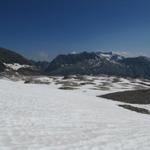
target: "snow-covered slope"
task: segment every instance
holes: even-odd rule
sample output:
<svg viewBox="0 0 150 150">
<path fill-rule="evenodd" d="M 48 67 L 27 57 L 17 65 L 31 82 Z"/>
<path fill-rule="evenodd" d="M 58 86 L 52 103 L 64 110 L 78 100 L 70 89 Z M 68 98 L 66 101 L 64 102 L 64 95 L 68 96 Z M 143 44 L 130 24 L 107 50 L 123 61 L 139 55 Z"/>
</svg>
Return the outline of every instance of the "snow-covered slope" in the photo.
<svg viewBox="0 0 150 150">
<path fill-rule="evenodd" d="M 87 77 L 89 81 L 94 83 L 85 85 L 82 80 L 78 81 L 74 79 L 69 79 L 71 82 L 82 83 L 78 89 L 74 90 L 64 90 L 58 89 L 65 80 L 57 77 L 50 78 L 42 77 L 38 80 L 45 80 L 50 83 L 46 85 L 36 84 L 26 84 L 22 81 L 13 82 L 7 79 L 0 79 L 0 150 L 132 150 L 149 150 L 150 144 L 150 116 L 126 110 L 117 106 L 118 102 L 109 101 L 105 99 L 96 97 L 98 95 L 114 91 L 125 90 L 123 87 L 132 90 L 136 86 L 140 86 L 138 79 L 135 83 L 133 83 L 126 79 L 121 78 L 119 82 L 114 82 L 109 90 L 95 90 L 94 88 L 106 81 L 108 82 L 114 80 L 113 78 L 103 77 Z"/>
<path fill-rule="evenodd" d="M 10 69 L 17 70 L 21 68 L 31 68 L 31 66 L 29 65 L 23 65 L 16 63 L 10 64 L 4 63 L 5 66 Z"/>
</svg>

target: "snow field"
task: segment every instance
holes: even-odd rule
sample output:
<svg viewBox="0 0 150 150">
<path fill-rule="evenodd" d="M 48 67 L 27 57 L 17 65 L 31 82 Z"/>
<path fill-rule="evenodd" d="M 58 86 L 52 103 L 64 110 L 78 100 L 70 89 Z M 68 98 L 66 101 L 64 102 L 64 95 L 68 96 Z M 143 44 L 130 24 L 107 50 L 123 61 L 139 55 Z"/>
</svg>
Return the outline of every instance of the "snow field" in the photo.
<svg viewBox="0 0 150 150">
<path fill-rule="evenodd" d="M 62 90 L 58 89 L 59 85 L 52 83 L 50 85 L 30 84 L 25 84 L 21 81 L 14 82 L 6 79 L 1 79 L 0 82 L 0 150 L 132 150 L 140 149 L 145 150 L 149 150 L 150 144 L 150 116 L 126 110 L 117 106 L 118 102 L 110 101 L 95 96 L 114 91 L 122 90 L 119 85 L 116 84 L 116 88 L 106 91 L 91 90 L 89 85 L 84 86 L 76 90 Z M 130 85 L 128 89 L 132 89 L 132 85 Z M 127 82 L 124 79 L 123 82 Z"/>
</svg>

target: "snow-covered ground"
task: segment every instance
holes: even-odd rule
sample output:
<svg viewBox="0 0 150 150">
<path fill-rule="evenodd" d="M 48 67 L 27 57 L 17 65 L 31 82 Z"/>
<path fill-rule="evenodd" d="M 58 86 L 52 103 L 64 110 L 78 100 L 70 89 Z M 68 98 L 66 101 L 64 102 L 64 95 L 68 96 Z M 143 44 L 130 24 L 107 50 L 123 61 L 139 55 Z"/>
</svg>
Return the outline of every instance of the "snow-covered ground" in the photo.
<svg viewBox="0 0 150 150">
<path fill-rule="evenodd" d="M 87 77 L 89 82 L 93 83 L 83 84 L 82 80 L 78 81 L 75 79 L 68 79 L 68 81 L 82 85 L 76 87 L 78 89 L 68 90 L 59 89 L 65 81 L 61 78 L 55 78 L 41 77 L 39 80 L 49 81 L 49 84 L 26 84 L 22 81 L 13 82 L 7 79 L 0 79 L 0 150 L 150 150 L 150 116 L 148 115 L 142 114 L 127 110 L 118 106 L 119 102 L 112 101 L 97 97 L 96 96 L 101 94 L 124 90 L 131 90 L 140 86 L 147 88 L 144 84 L 140 85 L 141 80 L 136 80 L 132 82 L 129 80 L 121 78 L 119 82 L 117 81 L 112 83 L 113 78 L 103 77 Z M 110 88 L 101 88 L 101 84 Z"/>
</svg>

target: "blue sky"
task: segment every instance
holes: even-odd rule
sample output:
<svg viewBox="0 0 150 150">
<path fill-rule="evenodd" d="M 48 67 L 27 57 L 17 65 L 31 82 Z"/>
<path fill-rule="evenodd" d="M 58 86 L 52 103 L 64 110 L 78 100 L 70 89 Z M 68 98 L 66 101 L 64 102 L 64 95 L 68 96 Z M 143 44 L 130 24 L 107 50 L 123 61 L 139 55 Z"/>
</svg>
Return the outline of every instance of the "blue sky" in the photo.
<svg viewBox="0 0 150 150">
<path fill-rule="evenodd" d="M 95 51 L 99 50 L 106 51 L 113 51 L 132 56 L 135 55 L 145 55 L 150 56 L 150 0 L 0 0 L 0 46 L 3 47 L 12 49 L 30 58 L 43 59 L 50 59 L 59 54 L 65 53 L 85 51 Z"/>
</svg>

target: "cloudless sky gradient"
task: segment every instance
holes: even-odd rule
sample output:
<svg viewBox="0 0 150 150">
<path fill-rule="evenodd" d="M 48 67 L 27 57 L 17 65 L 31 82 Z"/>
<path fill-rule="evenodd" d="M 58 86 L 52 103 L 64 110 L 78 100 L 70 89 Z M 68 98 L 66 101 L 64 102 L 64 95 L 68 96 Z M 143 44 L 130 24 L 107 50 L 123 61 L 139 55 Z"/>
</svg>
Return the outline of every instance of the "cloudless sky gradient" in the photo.
<svg viewBox="0 0 150 150">
<path fill-rule="evenodd" d="M 3 47 L 11 49 L 24 55 L 31 58 L 50 59 L 58 54 L 84 51 L 95 51 L 99 50 L 106 51 L 113 51 L 131 55 L 145 55 L 150 56 L 150 0 L 0 0 L 0 47 Z"/>
</svg>

